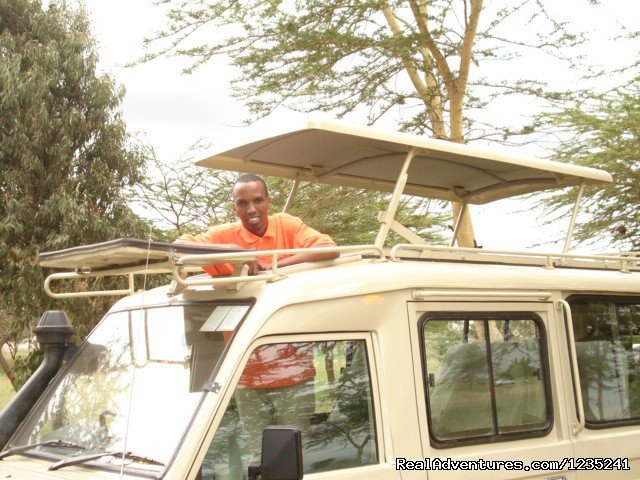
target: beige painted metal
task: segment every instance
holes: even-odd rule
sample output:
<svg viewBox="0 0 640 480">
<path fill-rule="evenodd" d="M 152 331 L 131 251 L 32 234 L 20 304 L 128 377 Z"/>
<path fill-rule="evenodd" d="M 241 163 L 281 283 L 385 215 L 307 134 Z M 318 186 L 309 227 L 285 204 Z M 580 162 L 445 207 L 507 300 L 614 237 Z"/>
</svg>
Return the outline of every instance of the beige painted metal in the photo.
<svg viewBox="0 0 640 480">
<path fill-rule="evenodd" d="M 420 252 L 420 258 L 426 258 L 444 260 L 478 261 L 489 263 L 500 263 L 540 265 L 550 269 L 560 266 L 571 266 L 575 268 L 615 269 L 625 273 L 640 270 L 640 265 L 637 258 L 626 255 L 592 255 L 573 253 L 562 253 L 527 251 L 517 251 L 490 249 L 482 249 L 458 247 L 451 247 L 432 245 L 398 244 L 393 247 L 390 252 L 390 260 L 395 261 L 403 261 L 399 252 L 406 251 Z"/>
<path fill-rule="evenodd" d="M 295 328 L 290 331 L 286 328 L 273 331 L 256 333 L 256 340 L 242 345 L 241 349 L 229 352 L 227 365 L 231 365 L 232 369 L 218 375 L 228 379 L 219 393 L 208 395 L 193 424 L 196 435 L 189 432 L 185 442 L 189 447 L 182 449 L 165 479 L 194 479 L 221 420 L 225 409 L 231 399 L 232 394 L 252 351 L 256 348 L 267 343 L 322 341 L 363 340 L 366 344 L 369 360 L 375 362 L 375 346 L 371 333 L 366 332 L 336 333 L 307 333 Z M 384 430 L 389 428 L 386 413 L 381 407 L 375 410 L 376 432 L 379 442 L 378 456 L 383 460 L 377 464 L 351 468 L 336 475 L 336 471 L 312 475 L 316 478 L 347 478 L 355 480 L 400 479 L 400 475 L 393 467 L 393 461 L 385 461 L 393 458 L 393 448 L 389 434 Z M 380 379 L 374 373 L 371 378 L 373 395 L 376 405 L 384 405 L 385 390 L 379 383 Z M 271 324 L 282 323 L 283 318 L 300 315 L 294 311 L 277 312 Z M 326 317 L 319 319 L 318 311 L 313 311 L 317 322 L 326 321 Z M 211 416 L 211 408 L 216 408 L 216 414 Z"/>
<path fill-rule="evenodd" d="M 565 242 L 563 249 L 563 253 L 568 253 L 575 225 L 579 207 L 584 191 L 585 187 L 585 183 L 581 182 L 577 196 L 572 213 L 572 215 L 566 237 Z"/>
<path fill-rule="evenodd" d="M 59 280 L 72 279 L 76 280 L 90 278 L 89 275 L 71 272 L 59 273 L 49 275 L 44 282 L 44 290 L 50 297 L 59 299 L 66 298 L 105 296 L 116 296 L 129 295 L 135 292 L 134 274 L 131 273 L 127 274 L 128 278 L 128 288 L 115 290 L 89 291 L 77 291 L 65 293 L 53 292 L 50 287 L 51 282 Z M 161 272 L 152 272 L 156 274 Z"/>
<path fill-rule="evenodd" d="M 295 179 L 295 180 L 291 190 L 290 191 L 288 195 L 284 206 L 282 210 L 283 213 L 286 213 L 290 207 L 291 204 L 298 190 L 300 183 L 300 179 L 299 177 Z"/>
<path fill-rule="evenodd" d="M 277 261 L 277 255 L 303 253 L 308 253 L 309 249 L 288 249 L 286 250 L 275 250 L 186 255 L 170 257 L 168 261 L 160 263 L 155 263 L 149 266 L 139 265 L 102 270 L 82 272 L 64 272 L 51 274 L 44 280 L 44 290 L 51 298 L 73 298 L 101 296 L 114 296 L 129 295 L 135 292 L 134 283 L 134 276 L 161 273 L 170 273 L 178 287 L 215 286 L 224 286 L 229 290 L 238 290 L 240 285 L 252 282 L 274 281 L 284 277 L 278 270 Z M 78 285 L 78 290 L 63 293 L 55 292 L 51 289 L 52 282 L 63 280 L 77 280 L 110 276 L 129 276 L 129 285 L 128 289 L 93 291 L 85 291 L 83 286 Z M 338 246 L 324 247 L 313 249 L 316 253 L 335 252 L 343 254 L 349 254 L 367 252 L 375 253 L 381 259 L 385 258 L 383 250 L 375 245 L 362 245 L 358 246 Z M 238 262 L 233 274 L 228 277 L 188 276 L 188 273 L 201 272 L 201 266 L 230 262 Z M 254 276 L 248 276 L 246 266 L 241 263 L 264 256 L 272 256 L 272 265 L 270 270 Z M 345 259 L 334 260 L 304 265 L 301 268 L 314 268 L 342 263 Z M 292 271 L 297 271 L 301 267 L 294 267 Z"/>
<path fill-rule="evenodd" d="M 422 301 L 446 297 L 453 299 L 481 298 L 494 300 L 507 298 L 510 299 L 527 299 L 546 300 L 552 297 L 552 292 L 518 290 L 514 291 L 486 290 L 428 290 L 422 289 L 412 291 L 412 300 Z"/>
<path fill-rule="evenodd" d="M 389 232 L 389 221 L 394 219 L 398 206 L 408 179 L 408 170 L 411 162 L 418 152 L 417 148 L 410 148 L 408 152 L 397 180 L 388 206 L 375 241 L 375 245 L 381 248 L 383 247 Z"/>
<path fill-rule="evenodd" d="M 110 295 L 126 295 L 133 292 L 133 288 L 103 292 L 86 292 L 81 289 L 76 292 L 56 293 L 51 290 L 51 283 L 58 280 L 127 275 L 141 275 L 155 273 L 171 273 L 176 283 L 181 287 L 225 285 L 230 289 L 237 289 L 238 285 L 254 282 L 274 281 L 284 277 L 274 262 L 272 269 L 255 276 L 246 276 L 246 270 L 239 270 L 235 276 L 219 278 L 205 276 L 201 277 L 188 277 L 187 273 L 200 271 L 200 267 L 210 264 L 252 260 L 258 257 L 300 253 L 309 253 L 305 248 L 295 250 L 275 250 L 186 255 L 161 264 L 154 264 L 147 268 L 143 266 L 121 267 L 84 273 L 76 272 L 67 272 L 52 274 L 45 279 L 45 291 L 54 298 L 66 298 Z M 450 247 L 422 244 L 398 244 L 390 250 L 389 259 L 395 262 L 406 262 L 412 260 L 401 257 L 401 252 L 417 252 L 421 258 L 445 261 L 474 261 L 486 263 L 502 263 L 506 264 L 540 266 L 551 269 L 557 266 L 609 270 L 618 270 L 624 273 L 640 271 L 640 260 L 637 255 L 586 255 L 582 254 L 480 249 L 457 247 Z M 328 252 L 338 252 L 342 254 L 371 252 L 378 256 L 380 260 L 385 260 L 384 250 L 376 245 L 342 246 L 316 248 L 317 253 Z M 337 264 L 336 260 L 296 266 L 292 271 L 315 269 L 319 266 L 331 266 Z"/>
<path fill-rule="evenodd" d="M 571 309 L 569 304 L 563 299 L 556 299 L 556 309 L 564 314 L 566 319 L 569 348 L 572 373 L 572 379 L 578 414 L 577 422 L 572 422 L 572 432 L 574 436 L 581 432 L 585 427 L 585 416 L 582 395 L 581 383 L 578 368 L 578 363 L 575 345 L 575 340 L 573 330 L 573 322 Z"/>
<path fill-rule="evenodd" d="M 601 170 L 562 163 L 504 154 L 446 141 L 336 122 L 310 121 L 300 127 L 255 140 L 223 151 L 198 162 L 202 166 L 233 171 L 266 175 L 368 189 L 385 192 L 392 192 L 408 151 L 413 148 L 420 150 L 409 170 L 404 194 L 475 204 L 481 204 L 500 199 L 552 188 L 560 188 L 572 185 L 609 183 L 613 180 L 609 174 Z"/>
<path fill-rule="evenodd" d="M 179 285 L 184 286 L 226 285 L 232 283 L 240 283 L 272 281 L 283 277 L 278 270 L 277 261 L 278 255 L 309 253 L 309 248 L 295 249 L 266 250 L 231 253 L 196 255 L 185 255 L 176 261 L 172 273 L 172 277 Z M 181 270 L 186 265 L 192 266 L 196 265 L 203 266 L 228 262 L 241 262 L 253 260 L 264 256 L 271 256 L 271 269 L 258 275 L 252 276 L 214 277 L 186 278 Z M 359 246 L 334 246 L 313 248 L 314 253 L 356 253 L 371 251 L 376 252 L 381 260 L 385 258 L 382 248 L 372 245 L 361 245 Z M 330 265 L 332 261 L 326 261 L 325 265 Z"/>
<path fill-rule="evenodd" d="M 463 220 L 467 211 L 468 207 L 467 203 L 463 202 L 460 206 L 458 215 L 455 220 L 454 224 L 455 224 L 454 230 L 451 241 L 449 246 L 453 247 L 457 241 L 460 247 L 461 246 L 473 248 L 473 245 L 465 245 L 460 243 L 459 236 L 460 229 L 463 224 Z"/>
<path fill-rule="evenodd" d="M 388 224 L 390 230 L 396 233 L 405 239 L 412 243 L 417 244 L 426 244 L 427 242 L 421 237 L 412 231 L 405 227 L 394 219 L 389 220 L 386 212 L 381 210 L 378 214 L 378 220 L 380 223 L 385 222 Z"/>
<path fill-rule="evenodd" d="M 44 290 L 50 297 L 59 299 L 66 298 L 82 298 L 98 296 L 116 296 L 129 295 L 135 293 L 134 278 L 137 275 L 162 274 L 170 274 L 174 268 L 174 264 L 170 262 L 165 262 L 161 263 L 155 263 L 148 267 L 141 265 L 126 267 L 118 267 L 113 269 L 82 272 L 63 272 L 51 274 L 47 276 L 44 282 Z M 81 280 L 91 278 L 102 278 L 112 276 L 124 276 L 128 277 L 128 289 L 108 290 L 84 291 L 84 285 L 74 284 L 79 289 L 68 292 L 55 292 L 51 289 L 52 283 L 62 280 Z M 187 267 L 183 269 L 185 273 L 201 272 L 201 267 Z"/>
</svg>

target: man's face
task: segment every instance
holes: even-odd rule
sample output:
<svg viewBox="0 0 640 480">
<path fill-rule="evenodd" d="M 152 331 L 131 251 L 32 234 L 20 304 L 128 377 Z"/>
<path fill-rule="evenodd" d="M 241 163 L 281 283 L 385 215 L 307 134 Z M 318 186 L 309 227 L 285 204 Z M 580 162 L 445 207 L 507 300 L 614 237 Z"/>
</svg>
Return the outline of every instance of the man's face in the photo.
<svg viewBox="0 0 640 480">
<path fill-rule="evenodd" d="M 268 216 L 270 205 L 266 190 L 261 182 L 257 182 L 240 183 L 236 184 L 233 190 L 234 210 L 244 227 L 252 233 L 258 236 L 263 236 L 266 231 L 268 224 Z"/>
</svg>

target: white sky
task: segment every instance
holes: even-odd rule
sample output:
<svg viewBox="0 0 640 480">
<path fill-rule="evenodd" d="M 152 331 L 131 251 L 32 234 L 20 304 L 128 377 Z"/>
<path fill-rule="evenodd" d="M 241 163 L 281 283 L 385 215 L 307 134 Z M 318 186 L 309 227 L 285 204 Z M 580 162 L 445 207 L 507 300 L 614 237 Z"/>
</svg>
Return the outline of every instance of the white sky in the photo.
<svg viewBox="0 0 640 480">
<path fill-rule="evenodd" d="M 143 55 L 142 39 L 163 25 L 164 18 L 160 9 L 152 6 L 152 0 L 85 0 L 99 46 L 102 70 L 113 75 L 117 83 L 124 86 L 127 93 L 121 109 L 130 131 L 135 132 L 155 149 L 160 160 L 168 162 L 178 158 L 199 138 L 203 138 L 215 147 L 236 141 L 240 144 L 247 130 L 241 124 L 247 113 L 242 105 L 231 97 L 229 87 L 233 72 L 223 59 L 218 59 L 198 69 L 192 75 L 182 75 L 179 70 L 185 65 L 175 58 L 163 58 L 130 69 L 124 65 Z M 485 207 L 472 207 L 474 227 L 479 244 L 487 248 L 523 248 L 542 243 L 540 249 L 558 251 L 563 245 L 545 243 L 551 238 L 560 236 L 555 232 L 566 230 L 570 218 L 559 224 L 542 228 L 532 207 L 519 200 L 504 200 Z M 636 0 L 605 0 L 606 6 L 595 7 L 587 6 L 587 0 L 567 0 L 556 3 L 561 15 L 577 29 L 591 32 L 599 41 L 591 44 L 588 51 L 593 63 L 609 64 L 637 58 L 637 47 L 609 40 L 619 29 L 617 23 L 623 18 L 627 27 L 639 29 L 640 3 Z M 551 65 L 533 55 L 514 65 L 516 70 L 525 69 L 538 73 L 542 80 L 565 81 Z M 306 117 L 292 111 L 281 111 L 255 124 L 250 128 L 293 125 Z M 515 115 L 513 105 L 494 106 L 488 115 Z M 541 150 L 530 147 L 523 147 L 512 151 L 520 155 L 539 155 Z M 531 105 L 521 105 L 517 109 L 528 110 Z M 617 78 L 603 79 L 615 85 Z"/>
</svg>

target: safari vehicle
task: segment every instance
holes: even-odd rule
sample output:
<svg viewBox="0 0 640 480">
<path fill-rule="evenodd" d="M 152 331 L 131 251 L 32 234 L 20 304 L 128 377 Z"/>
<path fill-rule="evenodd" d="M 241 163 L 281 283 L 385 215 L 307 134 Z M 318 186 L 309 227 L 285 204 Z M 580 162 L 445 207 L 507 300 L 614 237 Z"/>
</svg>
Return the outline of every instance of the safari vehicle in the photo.
<svg viewBox="0 0 640 480">
<path fill-rule="evenodd" d="M 640 272 L 636 254 L 590 255 L 571 253 L 569 246 L 584 185 L 612 182 L 607 172 L 560 163 L 512 157 L 426 138 L 316 121 L 296 130 L 245 144 L 200 161 L 201 166 L 284 177 L 299 181 L 316 181 L 393 193 L 374 245 L 324 247 L 341 254 L 336 260 L 271 269 L 256 276 L 247 276 L 243 262 L 263 255 L 274 257 L 293 251 L 225 250 L 215 246 L 191 247 L 129 239 L 41 254 L 41 266 L 66 269 L 47 278 L 44 289 L 55 298 L 124 294 L 79 347 L 68 346 L 70 326 L 63 313 L 47 312 L 36 332 L 47 353 L 46 362 L 0 416 L 0 439 L 5 444 L 0 463 L 0 479 L 150 479 L 208 480 L 252 478 L 273 479 L 511 479 L 640 479 Z M 430 245 L 393 219 L 402 193 L 477 205 L 538 190 L 569 187 L 580 189 L 562 253 L 455 248 L 456 231 L 449 247 Z M 120 291 L 73 291 L 73 281 L 102 276 L 128 277 L 130 286 Z M 170 285 L 146 291 L 136 290 L 134 278 L 159 271 L 172 274 Z M 234 261 L 237 269 L 231 277 L 214 278 L 197 274 L 201 266 Z M 384 249 L 390 229 L 405 237 L 407 242 Z M 263 388 L 247 387 L 247 379 L 261 378 Z"/>
</svg>

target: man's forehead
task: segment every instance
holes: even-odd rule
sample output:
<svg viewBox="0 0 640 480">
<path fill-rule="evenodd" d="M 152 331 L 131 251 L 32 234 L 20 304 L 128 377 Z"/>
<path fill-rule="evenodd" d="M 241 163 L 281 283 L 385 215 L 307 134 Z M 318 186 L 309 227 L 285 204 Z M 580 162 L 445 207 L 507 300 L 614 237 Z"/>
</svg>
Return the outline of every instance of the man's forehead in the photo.
<svg viewBox="0 0 640 480">
<path fill-rule="evenodd" d="M 245 196 L 251 196 L 255 197 L 260 196 L 266 197 L 267 193 L 265 188 L 261 181 L 255 181 L 248 182 L 236 183 L 233 188 L 232 193 L 233 197 L 236 198 L 242 194 Z"/>
</svg>

